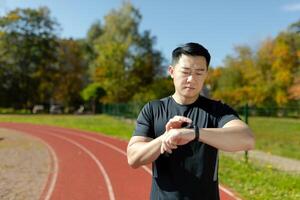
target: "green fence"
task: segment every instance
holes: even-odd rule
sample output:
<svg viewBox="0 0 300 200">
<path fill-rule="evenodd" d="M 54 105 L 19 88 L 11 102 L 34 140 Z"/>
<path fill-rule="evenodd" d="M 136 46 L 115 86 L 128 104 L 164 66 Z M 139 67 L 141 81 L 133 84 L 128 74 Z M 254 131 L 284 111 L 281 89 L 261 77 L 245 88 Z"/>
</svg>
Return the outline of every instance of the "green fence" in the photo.
<svg viewBox="0 0 300 200">
<path fill-rule="evenodd" d="M 128 118 L 136 118 L 138 115 L 143 106 L 143 104 L 141 103 L 121 103 L 119 104 L 103 104 L 102 107 L 102 113 L 103 113 L 116 116 L 120 116 Z"/>
<path fill-rule="evenodd" d="M 251 116 L 260 116 L 281 117 L 287 117 L 300 118 L 300 106 L 298 107 L 259 107 L 261 108 L 255 107 L 249 107 L 246 105 L 243 107 L 236 108 L 236 110 L 240 116 L 244 116 L 245 121 L 247 122 L 248 117 Z M 124 103 L 120 104 L 108 104 L 102 105 L 102 113 L 118 116 L 121 116 L 129 118 L 136 118 L 144 104 L 140 103 Z"/>
</svg>

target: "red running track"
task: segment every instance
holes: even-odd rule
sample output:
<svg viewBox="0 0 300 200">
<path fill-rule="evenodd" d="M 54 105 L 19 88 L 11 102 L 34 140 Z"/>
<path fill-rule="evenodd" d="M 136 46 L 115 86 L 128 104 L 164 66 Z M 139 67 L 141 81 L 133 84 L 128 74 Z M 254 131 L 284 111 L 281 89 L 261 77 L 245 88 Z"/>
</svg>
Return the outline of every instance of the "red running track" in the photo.
<svg viewBox="0 0 300 200">
<path fill-rule="evenodd" d="M 43 140 L 47 144 L 51 157 L 51 171 L 40 199 L 47 200 L 58 200 L 62 199 L 83 200 L 89 199 L 90 200 L 98 199 L 109 200 L 145 200 L 149 198 L 151 183 L 151 170 L 149 166 L 145 166 L 134 170 L 129 167 L 127 163 L 126 152 L 127 142 L 106 136 L 89 132 L 51 126 L 16 123 L 0 123 L 0 127 L 17 130 Z M 220 187 L 221 200 L 238 200 L 230 191 L 221 186 Z"/>
</svg>

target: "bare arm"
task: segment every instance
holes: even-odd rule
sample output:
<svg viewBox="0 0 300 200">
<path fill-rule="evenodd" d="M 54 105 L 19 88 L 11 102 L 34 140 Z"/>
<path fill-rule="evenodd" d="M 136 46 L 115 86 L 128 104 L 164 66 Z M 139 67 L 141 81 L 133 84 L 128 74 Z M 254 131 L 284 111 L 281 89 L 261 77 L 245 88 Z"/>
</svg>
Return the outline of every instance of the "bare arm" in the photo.
<svg viewBox="0 0 300 200">
<path fill-rule="evenodd" d="M 223 128 L 204 128 L 200 129 L 200 136 L 199 141 L 213 146 L 218 149 L 226 151 L 232 151 L 250 150 L 254 148 L 255 141 L 252 132 L 248 126 L 244 122 L 240 120 L 232 120 L 224 125 Z M 183 145 L 193 140 L 195 136 L 195 133 L 193 129 L 173 129 L 168 132 L 170 133 L 165 139 L 167 144 Z"/>
<path fill-rule="evenodd" d="M 138 136 L 133 136 L 130 140 L 127 149 L 127 155 L 128 163 L 131 167 L 136 168 L 142 165 L 148 164 L 152 162 L 157 159 L 160 154 L 161 144 L 162 143 L 161 136 L 155 139 L 153 139 L 148 137 Z"/>
<path fill-rule="evenodd" d="M 169 144 L 165 143 L 165 137 L 168 136 L 168 131 L 173 128 L 177 128 L 181 127 L 182 123 L 186 122 L 187 123 L 192 123 L 191 119 L 185 117 L 179 116 L 174 116 L 173 118 L 169 120 L 165 127 L 167 131 L 159 137 L 154 139 L 148 137 L 138 136 L 133 136 L 130 140 L 127 149 L 127 155 L 128 163 L 131 167 L 136 168 L 142 165 L 145 165 L 150 163 L 157 159 L 159 155 L 165 153 L 165 152 L 172 153 L 172 149 L 176 149 L 177 145 L 170 143 Z"/>
<path fill-rule="evenodd" d="M 240 120 L 232 120 L 224 125 L 223 128 L 204 128 L 200 130 L 200 141 L 215 147 L 221 150 L 233 152 L 234 151 L 249 150 L 253 149 L 255 144 L 255 140 L 251 130 L 248 126 L 247 124 Z"/>
</svg>

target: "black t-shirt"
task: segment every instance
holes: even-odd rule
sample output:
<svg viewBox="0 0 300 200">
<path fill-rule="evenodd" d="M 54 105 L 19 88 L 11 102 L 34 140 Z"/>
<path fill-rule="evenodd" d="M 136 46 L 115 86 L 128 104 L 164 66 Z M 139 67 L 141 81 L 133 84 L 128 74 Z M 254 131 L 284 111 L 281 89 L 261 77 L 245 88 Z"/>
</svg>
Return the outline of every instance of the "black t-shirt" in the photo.
<svg viewBox="0 0 300 200">
<path fill-rule="evenodd" d="M 219 200 L 218 179 L 217 173 L 218 167 L 218 153 L 217 149 L 209 145 L 199 142 L 193 141 L 185 145 L 180 146 L 168 155 L 164 154 L 159 156 L 152 164 L 153 177 L 152 182 L 152 188 L 150 198 L 152 200 L 215 200 Z M 187 105 L 180 105 L 171 97 L 167 97 L 163 99 L 150 102 L 145 105 L 138 116 L 136 127 L 133 136 L 143 136 L 153 138 L 157 138 L 165 132 L 165 125 L 171 118 L 177 115 L 188 117 L 200 128 L 221 128 L 228 122 L 234 119 L 240 119 L 233 109 L 219 101 L 216 101 L 200 96 L 193 104 Z"/>
</svg>

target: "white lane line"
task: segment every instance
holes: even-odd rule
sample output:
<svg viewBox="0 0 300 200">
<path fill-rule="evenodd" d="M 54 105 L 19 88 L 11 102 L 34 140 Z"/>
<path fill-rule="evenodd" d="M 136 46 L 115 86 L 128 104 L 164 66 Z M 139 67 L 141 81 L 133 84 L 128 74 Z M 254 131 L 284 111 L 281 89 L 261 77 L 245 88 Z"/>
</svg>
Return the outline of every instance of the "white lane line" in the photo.
<svg viewBox="0 0 300 200">
<path fill-rule="evenodd" d="M 75 133 L 71 131 L 67 130 L 54 129 L 57 131 L 61 133 L 66 133 L 71 134 L 82 137 L 100 144 L 102 144 L 118 152 L 127 157 L 127 153 L 122 149 L 116 146 L 104 141 L 100 139 L 83 134 L 79 132 Z M 142 167 L 145 171 L 151 175 L 152 175 L 152 172 L 150 168 L 146 166 L 142 166 Z"/>
<path fill-rule="evenodd" d="M 51 174 L 50 179 L 51 177 L 51 179 L 47 193 L 45 195 L 45 200 L 49 200 L 52 194 L 55 187 L 55 186 L 57 179 L 59 168 L 58 163 L 58 159 L 56 154 L 52 147 L 41 139 L 38 140 L 40 140 L 46 145 L 50 153 L 53 160 L 53 169 L 49 169 L 54 171 L 50 172 Z M 44 189 L 46 189 L 45 186 Z"/>
<path fill-rule="evenodd" d="M 241 199 L 237 197 L 230 191 L 221 185 L 219 185 L 219 187 L 222 191 L 226 193 L 230 196 L 236 199 L 237 200 L 241 200 Z"/>
<path fill-rule="evenodd" d="M 48 132 L 46 133 L 51 135 L 62 139 L 68 141 L 68 142 L 73 144 L 81 149 L 86 153 L 94 160 L 104 177 L 107 188 L 108 189 L 109 197 L 110 200 L 115 200 L 115 196 L 113 190 L 111 182 L 107 173 L 104 167 L 94 154 L 91 152 L 86 148 L 73 140 L 60 135 L 49 133 Z"/>
<path fill-rule="evenodd" d="M 56 154 L 52 147 L 45 141 L 37 136 L 30 134 L 30 130 L 22 130 L 14 129 L 11 127 L 5 129 L 9 130 L 13 130 L 21 133 L 25 133 L 27 138 L 28 137 L 38 141 L 44 145 L 45 145 L 49 152 L 50 152 L 50 156 L 52 160 L 52 162 L 50 170 L 50 174 L 45 182 L 43 189 L 42 187 L 42 192 L 47 191 L 45 195 L 41 194 L 46 197 L 43 199 L 45 200 L 49 200 L 53 192 L 56 183 L 59 170 L 58 161 L 57 155 Z M 46 189 L 47 185 L 48 181 L 49 181 L 49 187 L 47 188 Z M 49 180 L 50 178 L 50 182 Z"/>
<path fill-rule="evenodd" d="M 66 133 L 75 135 L 91 140 L 104 145 L 122 154 L 127 157 L 127 155 L 125 151 L 118 147 L 102 140 L 101 139 L 86 135 L 82 133 L 78 132 L 75 133 L 71 131 L 65 129 L 61 130 L 62 129 L 56 129 L 55 127 L 55 131 L 61 132 L 62 133 Z M 241 199 L 237 197 L 231 192 L 222 186 L 220 184 L 219 187 L 222 191 L 226 193 L 230 196 L 231 196 L 237 200 L 241 200 Z M 142 166 L 145 171 L 152 175 L 152 172 L 150 168 L 146 166 Z"/>
</svg>

